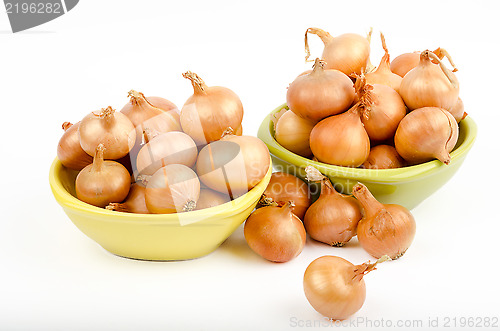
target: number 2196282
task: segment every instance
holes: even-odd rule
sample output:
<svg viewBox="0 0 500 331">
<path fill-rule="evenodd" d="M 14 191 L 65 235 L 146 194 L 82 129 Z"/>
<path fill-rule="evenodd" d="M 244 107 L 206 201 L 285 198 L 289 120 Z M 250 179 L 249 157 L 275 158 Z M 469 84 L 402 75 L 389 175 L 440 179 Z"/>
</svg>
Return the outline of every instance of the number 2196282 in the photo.
<svg viewBox="0 0 500 331">
<path fill-rule="evenodd" d="M 443 326 L 446 328 L 462 328 L 466 327 L 471 328 L 488 328 L 492 327 L 493 328 L 498 328 L 499 324 L 499 317 L 468 317 L 470 318 L 464 317 L 445 317 Z"/>
<path fill-rule="evenodd" d="M 7 14 L 11 14 L 13 13 L 17 14 L 21 13 L 28 14 L 26 13 L 35 14 L 62 14 L 62 7 L 60 3 L 15 3 L 15 4 L 7 2 L 5 5 Z"/>
</svg>

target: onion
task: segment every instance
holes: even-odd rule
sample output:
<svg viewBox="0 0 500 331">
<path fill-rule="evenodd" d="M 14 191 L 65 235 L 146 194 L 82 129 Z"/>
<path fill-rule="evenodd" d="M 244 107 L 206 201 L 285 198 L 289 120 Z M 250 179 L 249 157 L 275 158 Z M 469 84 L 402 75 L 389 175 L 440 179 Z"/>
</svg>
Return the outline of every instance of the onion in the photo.
<svg viewBox="0 0 500 331">
<path fill-rule="evenodd" d="M 457 102 L 449 111 L 458 123 L 467 116 L 467 113 L 465 111 L 463 102 L 461 98 L 459 96 Z"/>
<path fill-rule="evenodd" d="M 139 174 L 148 175 L 154 174 L 157 170 L 166 165 L 173 164 L 182 164 L 191 167 L 195 164 L 198 153 L 196 145 L 192 138 L 186 134 L 182 132 L 173 131 L 157 135 L 144 145 L 140 150 L 137 156 L 137 170 Z"/>
<path fill-rule="evenodd" d="M 287 105 L 297 116 L 315 122 L 332 115 L 338 114 L 345 111 L 351 105 L 354 98 L 354 90 L 351 79 L 341 72 L 336 70 L 324 70 L 325 62 L 317 58 L 311 73 L 298 76 L 289 86 L 287 92 Z"/>
<path fill-rule="evenodd" d="M 288 173 L 280 172 L 274 172 L 272 175 L 269 183 L 259 203 L 262 206 L 266 206 L 275 203 L 279 206 L 282 206 L 290 202 L 293 202 L 292 212 L 302 220 L 311 203 L 311 198 L 307 184 L 297 177 Z"/>
<path fill-rule="evenodd" d="M 105 148 L 103 144 L 99 144 L 96 148 L 95 157 L 92 163 L 80 171 L 76 179 L 75 187 L 77 198 L 87 203 L 100 207 L 104 207 L 112 202 L 123 201 L 128 195 L 131 183 L 130 179 L 130 175 L 126 168 L 119 163 L 114 161 L 104 161 Z"/>
<path fill-rule="evenodd" d="M 412 110 L 424 107 L 439 107 L 447 110 L 451 110 L 457 102 L 459 93 L 459 84 L 455 75 L 448 69 L 444 65 L 434 53 L 427 50 L 420 54 L 420 61 L 417 67 L 408 72 L 402 80 L 399 92 L 407 107 Z M 435 60 L 439 65 L 434 64 L 431 60 Z"/>
<path fill-rule="evenodd" d="M 363 168 L 368 169 L 389 169 L 400 168 L 405 165 L 403 158 L 399 155 L 394 147 L 389 145 L 378 145 L 371 148 L 370 153 L 366 161 L 362 165 Z"/>
<path fill-rule="evenodd" d="M 110 107 L 105 108 L 103 108 L 100 113 L 91 113 L 82 120 L 78 129 L 80 142 L 82 149 L 90 155 L 94 156 L 97 146 L 102 143 L 105 149 L 104 154 L 104 159 L 119 159 L 127 155 L 134 145 L 136 137 L 135 128 L 133 124 L 126 115 L 116 111 Z"/>
<path fill-rule="evenodd" d="M 279 117 L 275 126 L 275 138 L 278 143 L 288 150 L 303 157 L 308 157 L 312 156 L 312 152 L 310 148 L 309 141 L 310 134 L 315 124 L 315 123 L 300 117 L 290 110 L 288 110 Z"/>
<path fill-rule="evenodd" d="M 390 68 L 390 56 L 386 44 L 384 35 L 381 32 L 381 39 L 383 48 L 385 53 L 381 60 L 379 65 L 375 71 L 366 73 L 366 82 L 371 85 L 375 84 L 379 84 L 389 86 L 397 92 L 399 92 L 399 88 L 401 84 L 402 78 L 398 75 L 392 72 Z"/>
<path fill-rule="evenodd" d="M 58 158 L 63 165 L 68 168 L 75 170 L 80 170 L 92 163 L 93 158 L 82 149 L 80 143 L 78 134 L 78 130 L 80 123 L 80 121 L 73 125 L 69 122 L 64 122 L 62 125 L 63 130 L 65 131 L 59 141 L 57 148 L 57 154 Z"/>
<path fill-rule="evenodd" d="M 148 214 L 150 213 L 146 206 L 145 197 L 145 192 L 146 190 L 144 185 L 136 183 L 131 185 L 128 195 L 123 203 L 110 203 L 105 209 L 117 211 L 133 213 Z"/>
<path fill-rule="evenodd" d="M 365 78 L 362 73 L 357 79 L 355 85 L 359 100 L 359 107 L 362 112 L 362 116 L 361 120 L 368 135 L 372 141 L 380 142 L 392 138 L 395 133 L 399 123 L 406 114 L 406 107 L 401 97 L 395 90 L 388 86 L 377 84 L 372 85 L 366 84 Z"/>
<path fill-rule="evenodd" d="M 406 116 L 399 125 L 394 138 L 396 150 L 405 160 L 413 164 L 418 163 L 426 162 L 436 158 L 445 164 L 449 164 L 451 159 L 449 154 L 457 143 L 459 132 L 458 125 L 453 116 L 447 111 L 443 109 L 435 107 L 425 107 L 413 111 Z"/>
<path fill-rule="evenodd" d="M 358 223 L 357 234 L 358 240 L 363 248 L 370 254 L 377 258 L 387 255 L 392 259 L 396 259 L 402 256 L 410 246 L 415 235 L 416 229 L 416 224 L 413 216 L 405 207 L 395 204 L 383 204 L 377 201 L 365 185 L 359 183 L 353 187 L 353 194 L 361 204 L 364 211 L 362 220 Z"/>
<path fill-rule="evenodd" d="M 362 69 L 367 68 L 370 52 L 370 45 L 368 39 L 357 34 L 349 33 L 343 34 L 334 38 L 327 32 L 321 29 L 315 28 L 306 29 L 305 38 L 306 62 L 310 55 L 308 43 L 308 35 L 309 33 L 318 35 L 324 44 L 324 48 L 322 58 L 326 61 L 328 69 L 335 69 L 340 71 L 349 76 L 354 73 L 358 74 L 362 73 Z"/>
<path fill-rule="evenodd" d="M 403 78 L 410 70 L 414 68 L 419 64 L 420 60 L 420 56 L 421 52 L 418 51 L 410 53 L 405 53 L 398 56 L 391 62 L 390 67 L 391 71 Z M 451 58 L 445 49 L 438 48 L 432 52 L 437 55 L 439 59 L 443 59 L 446 53 L 451 63 Z"/>
<path fill-rule="evenodd" d="M 227 88 L 218 86 L 208 87 L 200 77 L 196 74 L 189 71 L 182 75 L 191 81 L 194 90 L 194 94 L 188 98 L 181 111 L 180 119 L 183 131 L 192 137 L 196 143 L 202 145 L 220 139 L 228 128 L 234 129 L 238 128 L 241 124 L 243 116 L 243 107 L 239 98 L 233 91 Z"/>
<path fill-rule="evenodd" d="M 197 172 L 202 182 L 208 187 L 219 192 L 227 194 L 234 198 L 247 192 L 256 185 L 263 179 L 269 168 L 270 164 L 270 156 L 267 147 L 260 139 L 250 136 L 242 136 L 228 135 L 223 137 L 220 141 L 213 142 L 204 147 L 199 153 L 196 165 Z"/>
<path fill-rule="evenodd" d="M 171 164 L 163 167 L 156 171 L 152 177 L 148 180 L 145 197 L 148 210 L 152 213 L 159 214 L 159 213 L 166 214 L 191 211 L 196 208 L 196 203 L 199 197 L 200 191 L 200 182 L 195 172 L 187 166 L 179 164 Z"/>
<path fill-rule="evenodd" d="M 360 205 L 354 197 L 338 193 L 333 186 L 329 179 L 321 174 L 318 170 L 311 166 L 307 166 L 305 170 L 309 181 L 321 181 L 321 193 L 319 198 L 308 208 L 304 218 L 304 225 L 306 230 L 310 237 L 316 240 L 333 246 L 340 247 L 345 245 L 352 237 L 356 235 L 356 229 L 359 221 L 362 217 Z"/>
<path fill-rule="evenodd" d="M 346 112 L 342 114 L 329 117 L 321 121 L 313 128 L 310 138 L 310 147 L 315 157 L 321 162 L 335 165 L 357 167 L 363 163 L 368 156 L 370 149 L 370 141 L 367 133 L 363 126 L 360 118 L 361 104 L 358 103 Z"/>
<path fill-rule="evenodd" d="M 244 227 L 244 235 L 247 242 L 252 250 L 267 260 L 274 262 L 286 262 L 294 258 L 300 254 L 306 242 L 306 233 L 303 225 L 299 218 L 293 214 L 289 203 L 281 207 L 271 206 L 260 208 L 254 211 L 246 221 Z"/>
<path fill-rule="evenodd" d="M 391 259 L 385 255 L 374 263 L 367 262 L 360 265 L 354 265 L 348 261 L 340 257 L 334 256 L 322 256 L 310 263 L 304 274 L 303 283 L 305 295 L 307 299 L 313 308 L 322 315 L 335 320 L 342 320 L 347 318 L 355 313 L 363 306 L 366 296 L 366 287 L 363 277 L 368 273 L 376 269 L 377 264 Z"/>
<path fill-rule="evenodd" d="M 196 205 L 196 210 L 199 210 L 214 207 L 231 201 L 229 195 L 225 194 L 206 188 L 201 188 L 199 198 Z"/>
</svg>

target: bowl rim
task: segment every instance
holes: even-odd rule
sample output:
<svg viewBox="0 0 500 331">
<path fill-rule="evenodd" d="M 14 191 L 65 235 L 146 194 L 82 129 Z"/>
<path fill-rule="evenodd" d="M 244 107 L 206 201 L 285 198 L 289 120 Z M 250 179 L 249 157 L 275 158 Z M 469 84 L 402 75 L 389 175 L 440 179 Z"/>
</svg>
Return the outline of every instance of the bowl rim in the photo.
<svg viewBox="0 0 500 331">
<path fill-rule="evenodd" d="M 61 178 L 57 175 L 64 167 L 56 156 L 52 163 L 49 172 L 49 182 L 54 196 L 56 200 L 62 207 L 89 214 L 103 216 L 107 221 L 114 222 L 122 222 L 126 221 L 133 222 L 160 224 L 170 223 L 178 225 L 180 219 L 179 215 L 193 221 L 186 222 L 186 224 L 195 224 L 210 220 L 215 216 L 219 219 L 224 219 L 240 213 L 241 212 L 259 199 L 271 178 L 273 167 L 271 157 L 269 168 L 261 181 L 249 191 L 236 199 L 218 206 L 192 211 L 187 213 L 159 214 L 146 214 L 130 213 L 113 211 L 91 205 L 80 200 L 75 197 L 63 187 Z"/>
<path fill-rule="evenodd" d="M 450 165 L 443 164 L 438 160 L 434 160 L 416 165 L 393 169 L 367 169 L 337 166 L 311 160 L 296 154 L 286 149 L 276 141 L 271 131 L 271 116 L 284 108 L 288 108 L 286 103 L 277 107 L 266 116 L 259 127 L 258 137 L 266 143 L 272 155 L 297 166 L 304 168 L 310 165 L 315 167 L 325 175 L 346 178 L 348 177 L 367 182 L 377 182 L 390 183 L 416 180 L 444 167 L 450 167 Z M 464 158 L 474 143 L 477 136 L 477 125 L 469 115 L 459 123 L 460 128 L 459 132 L 465 132 L 464 140 L 457 148 L 450 153 L 451 159 L 451 166 L 460 159 Z"/>
</svg>

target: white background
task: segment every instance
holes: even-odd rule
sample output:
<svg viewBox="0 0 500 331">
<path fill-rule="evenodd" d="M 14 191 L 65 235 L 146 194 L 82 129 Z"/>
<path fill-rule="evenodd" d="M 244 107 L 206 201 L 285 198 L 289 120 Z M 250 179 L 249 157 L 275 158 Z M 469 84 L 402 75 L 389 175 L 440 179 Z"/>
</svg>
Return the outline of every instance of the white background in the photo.
<svg viewBox="0 0 500 331">
<path fill-rule="evenodd" d="M 121 109 L 130 88 L 168 98 L 180 107 L 192 93 L 191 84 L 180 76 L 186 69 L 198 73 L 208 84 L 231 87 L 241 98 L 245 108 L 244 133 L 255 136 L 262 117 L 285 100 L 286 87 L 296 75 L 311 66 L 304 63 L 303 36 L 307 27 L 320 27 L 336 35 L 348 32 L 366 34 L 373 25 L 372 62 L 377 66 L 382 52 L 377 34 L 384 31 L 392 58 L 403 52 L 444 47 L 450 52 L 459 69 L 460 93 L 469 114 L 479 125 L 479 137 L 462 168 L 444 187 L 412 211 L 417 221 L 417 236 L 404 258 L 383 265 L 365 277 L 368 295 L 364 306 L 352 319 L 365 318 L 375 323 L 420 320 L 426 330 L 429 318 L 438 319 L 442 329 L 445 318 L 476 317 L 499 317 L 500 295 L 498 272 L 500 218 L 497 211 L 500 181 L 498 171 L 499 73 L 498 69 L 500 5 L 495 1 L 213 1 L 112 1 L 82 0 L 72 11 L 58 19 L 25 32 L 11 34 L 6 13 L 0 13 L 1 204 L 0 239 L 0 330 L 274 330 L 298 329 L 299 325 L 324 321 L 311 307 L 303 294 L 302 275 L 310 261 L 325 254 L 339 255 L 357 264 L 370 259 L 355 240 L 342 250 L 309 241 L 301 255 L 287 264 L 274 264 L 263 260 L 247 247 L 240 227 L 217 251 L 201 259 L 179 262 L 143 262 L 113 256 L 84 235 L 70 222 L 50 193 L 48 173 L 64 121 L 76 122 L 89 112 L 109 105 Z M 313 57 L 321 54 L 322 44 L 314 36 L 310 38 Z"/>
</svg>

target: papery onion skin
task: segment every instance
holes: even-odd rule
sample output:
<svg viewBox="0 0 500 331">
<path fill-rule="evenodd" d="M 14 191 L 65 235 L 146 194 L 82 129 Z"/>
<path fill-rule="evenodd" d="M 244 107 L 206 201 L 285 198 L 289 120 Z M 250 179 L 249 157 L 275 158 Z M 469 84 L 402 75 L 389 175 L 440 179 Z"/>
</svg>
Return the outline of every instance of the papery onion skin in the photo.
<svg viewBox="0 0 500 331">
<path fill-rule="evenodd" d="M 306 233 L 303 225 L 299 218 L 293 214 L 289 204 L 282 207 L 270 206 L 263 207 L 256 210 L 252 213 L 246 221 L 244 227 L 244 235 L 247 242 L 252 250 L 267 260 L 274 262 L 287 262 L 299 255 L 302 251 L 306 241 Z"/>
<path fill-rule="evenodd" d="M 243 107 L 240 99 L 236 93 L 226 87 L 214 86 L 208 87 L 200 77 L 194 73 L 188 71 L 182 75 L 191 81 L 194 91 L 193 95 L 187 100 L 182 108 L 180 118 L 183 131 L 192 137 L 196 143 L 201 145 L 219 140 L 229 128 L 235 130 L 241 125 L 243 117 Z"/>
<path fill-rule="evenodd" d="M 404 53 L 394 58 L 391 63 L 390 66 L 391 71 L 396 74 L 403 78 L 408 72 L 417 66 L 420 60 L 420 52 L 416 51 L 411 53 Z"/>
<path fill-rule="evenodd" d="M 275 130 L 275 138 L 277 142 L 288 150 L 303 157 L 308 157 L 312 156 L 312 152 L 310 148 L 309 141 L 310 134 L 313 128 L 316 123 L 300 117 L 293 112 L 288 110 L 281 116 L 277 122 Z"/>
<path fill-rule="evenodd" d="M 175 164 L 170 164 L 159 169 L 148 181 L 145 194 L 147 207 L 150 212 L 156 214 L 172 214 L 170 213 L 193 211 L 196 207 L 196 203 L 199 198 L 200 190 L 200 183 L 198 177 L 194 171 L 185 165 Z"/>
<path fill-rule="evenodd" d="M 443 109 L 435 107 L 424 107 L 411 112 L 400 122 L 394 138 L 395 146 L 398 154 L 411 164 L 416 164 L 426 162 L 436 158 L 445 164 L 449 164 L 451 160 L 450 154 L 457 142 L 459 133 L 459 128 L 457 123 L 453 116 L 447 111 Z"/>
<path fill-rule="evenodd" d="M 394 89 L 386 85 L 374 84 L 375 85 L 366 84 L 365 78 L 362 75 L 357 78 L 355 86 L 360 102 L 359 107 L 362 113 L 361 120 L 368 135 L 373 142 L 379 142 L 393 138 L 399 123 L 403 119 L 406 114 L 407 110 L 402 98 Z"/>
<path fill-rule="evenodd" d="M 388 145 L 378 145 L 371 148 L 370 153 L 366 161 L 362 165 L 363 168 L 368 169 L 391 169 L 400 168 L 405 166 L 405 162 L 403 158 L 398 154 L 396 149 L 392 146 Z"/>
<path fill-rule="evenodd" d="M 116 111 L 109 107 L 98 112 L 93 112 L 87 115 L 82 121 L 78 130 L 80 142 L 82 149 L 90 155 L 93 156 L 98 145 L 102 143 L 105 147 L 104 158 L 116 160 L 126 156 L 134 146 L 136 137 L 135 127 L 126 115 Z"/>
<path fill-rule="evenodd" d="M 145 200 L 145 186 L 137 183 L 133 183 L 130 188 L 128 195 L 123 203 L 111 203 L 105 207 L 107 208 L 105 209 L 123 212 L 145 214 L 151 214 L 147 208 Z"/>
<path fill-rule="evenodd" d="M 67 168 L 75 170 L 80 170 L 92 163 L 93 158 L 82 149 L 80 143 L 78 134 L 78 130 L 80 122 L 75 123 L 74 125 L 69 122 L 64 122 L 62 127 L 65 132 L 60 139 L 57 148 L 57 154 L 58 158 L 63 165 Z"/>
<path fill-rule="evenodd" d="M 231 201 L 229 194 L 225 194 L 206 188 L 202 188 L 200 191 L 200 195 L 196 205 L 196 209 L 194 210 L 199 210 L 213 207 L 218 206 Z"/>
<path fill-rule="evenodd" d="M 322 256 L 311 262 L 305 271 L 303 279 L 304 292 L 307 299 L 313 308 L 322 315 L 335 320 L 342 320 L 346 319 L 355 313 L 363 306 L 366 296 L 366 287 L 363 277 L 368 273 L 376 269 L 376 264 L 390 260 L 386 255 L 374 263 L 367 262 L 360 265 L 354 265 L 348 261 L 340 257 L 334 256 Z"/>
<path fill-rule="evenodd" d="M 272 174 L 269 184 L 263 194 L 263 198 L 260 202 L 260 205 L 266 205 L 273 201 L 279 205 L 277 206 L 282 206 L 290 202 L 293 202 L 292 212 L 301 219 L 303 219 L 305 214 L 311 203 L 311 198 L 309 192 L 308 185 L 296 176 L 282 172 L 276 172 Z"/>
<path fill-rule="evenodd" d="M 362 219 L 358 224 L 357 233 L 358 240 L 365 251 L 377 258 L 387 255 L 393 260 L 402 256 L 410 246 L 414 238 L 416 230 L 416 225 L 414 217 L 405 207 L 395 204 L 382 204 L 376 200 L 368 189 L 364 185 L 359 183 L 353 187 L 353 194 L 361 204 L 364 210 L 364 215 Z"/>
<path fill-rule="evenodd" d="M 321 121 L 313 128 L 310 138 L 310 143 L 311 149 L 315 157 L 321 162 L 339 166 L 358 167 L 365 161 L 369 154 L 370 148 L 370 142 L 369 137 L 362 124 L 359 113 L 358 104 L 348 111 L 342 114 L 329 117 Z"/>
<path fill-rule="evenodd" d="M 137 155 L 137 170 L 139 174 L 148 175 L 153 175 L 157 170 L 166 165 L 171 164 L 182 164 L 191 167 L 195 164 L 198 154 L 198 152 L 196 144 L 190 136 L 182 132 L 173 131 L 161 134 L 156 136 L 150 141 L 142 147 Z"/>
<path fill-rule="evenodd" d="M 75 187 L 77 198 L 85 202 L 98 207 L 106 207 L 110 202 L 122 201 L 127 197 L 131 184 L 129 171 L 124 166 L 117 162 L 113 161 L 103 161 L 104 149 L 103 144 L 99 144 L 95 151 L 96 156 L 93 162 L 80 171 L 76 179 Z"/>
<path fill-rule="evenodd" d="M 458 123 L 467 116 L 467 113 L 465 111 L 464 104 L 461 98 L 459 97 L 455 106 L 450 109 L 449 111 Z"/>
<path fill-rule="evenodd" d="M 437 107 L 450 110 L 454 107 L 458 99 L 459 91 L 459 84 L 456 76 L 441 63 L 435 65 L 432 60 L 439 61 L 439 57 L 427 50 L 420 54 L 420 60 L 419 64 L 405 75 L 401 83 L 399 92 L 407 107 L 411 110 L 426 107 Z"/>
<path fill-rule="evenodd" d="M 289 86 L 287 92 L 287 106 L 298 116 L 313 122 L 319 121 L 329 116 L 341 113 L 348 109 L 354 99 L 354 90 L 351 79 L 341 72 L 336 70 L 324 70 L 325 63 L 319 59 L 316 59 L 313 71 L 309 74 L 298 76 Z"/>
<path fill-rule="evenodd" d="M 348 33 L 333 37 L 326 31 L 316 28 L 310 28 L 306 30 L 305 36 L 306 60 L 309 58 L 310 53 L 307 39 L 309 33 L 318 35 L 324 43 L 324 49 L 321 57 L 327 62 L 327 69 L 335 69 L 340 71 L 349 76 L 354 73 L 359 74 L 361 73 L 362 69 L 367 68 L 370 52 L 370 45 L 368 39 L 357 34 L 352 33 Z"/>
<path fill-rule="evenodd" d="M 200 151 L 196 164 L 196 168 L 201 181 L 208 187 L 221 193 L 228 194 L 233 198 L 241 195 L 247 192 L 260 182 L 264 177 L 268 170 L 270 165 L 270 156 L 267 147 L 260 139 L 250 136 L 243 136 L 227 135 L 219 141 L 212 142 L 206 146 Z"/>
<path fill-rule="evenodd" d="M 339 247 L 343 246 L 348 242 L 356 235 L 356 229 L 359 221 L 362 217 L 361 208 L 358 202 L 354 197 L 338 193 L 329 180 L 325 178 L 322 182 L 321 196 L 308 208 L 304 218 L 304 225 L 309 236 L 315 240 L 325 243 L 329 245 Z"/>
</svg>

